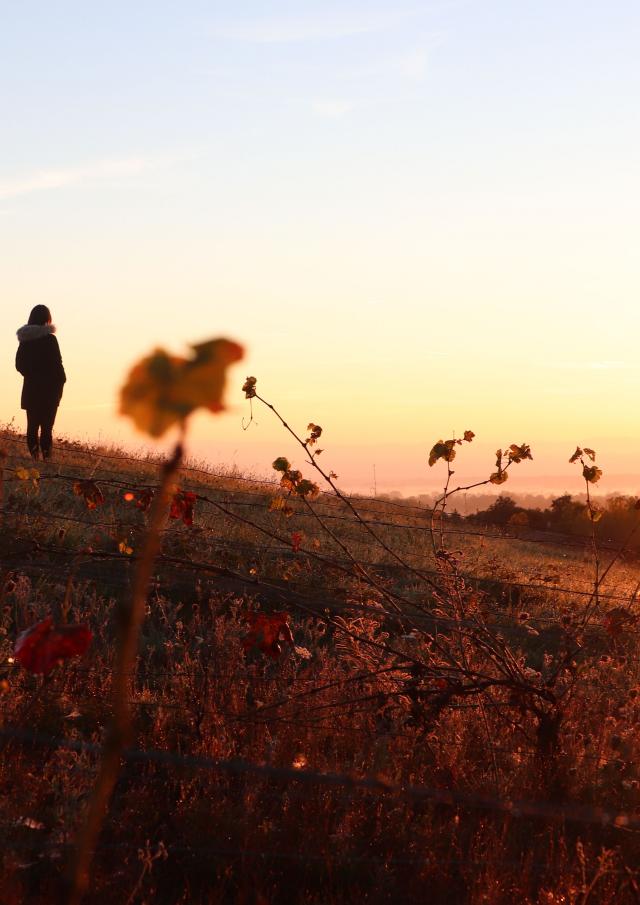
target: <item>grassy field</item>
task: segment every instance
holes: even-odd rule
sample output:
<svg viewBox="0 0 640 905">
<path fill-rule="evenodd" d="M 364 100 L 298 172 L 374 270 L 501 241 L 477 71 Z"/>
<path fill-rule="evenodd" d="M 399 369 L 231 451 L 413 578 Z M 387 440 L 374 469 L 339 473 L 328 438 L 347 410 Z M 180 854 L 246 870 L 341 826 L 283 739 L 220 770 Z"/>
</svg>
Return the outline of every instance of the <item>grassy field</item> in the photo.
<svg viewBox="0 0 640 905">
<path fill-rule="evenodd" d="M 193 493 L 193 525 L 184 510 L 165 522 L 129 695 L 136 712 L 135 733 L 94 853 L 88 901 L 98 903 L 345 903 L 350 902 L 631 903 L 640 901 L 639 674 L 635 595 L 640 576 L 636 559 L 602 546 L 597 571 L 591 542 L 527 532 L 505 537 L 463 520 L 432 522 L 431 511 L 395 502 L 323 494 L 311 501 L 251 475 L 186 467 L 180 475 L 180 490 Z M 109 692 L 118 614 L 127 603 L 148 523 L 144 495 L 158 484 L 158 463 L 66 442 L 32 474 L 19 437 L 5 429 L 0 560 L 0 693 L 2 697 L 2 903 L 60 901 L 76 836 L 100 760 L 100 747 L 113 714 Z M 51 614 L 57 622 L 88 623 L 94 638 L 85 656 L 67 660 L 45 677 L 31 674 L 14 661 L 16 635 Z M 269 651 L 256 628 L 261 613 L 267 627 L 288 624 Z"/>
</svg>

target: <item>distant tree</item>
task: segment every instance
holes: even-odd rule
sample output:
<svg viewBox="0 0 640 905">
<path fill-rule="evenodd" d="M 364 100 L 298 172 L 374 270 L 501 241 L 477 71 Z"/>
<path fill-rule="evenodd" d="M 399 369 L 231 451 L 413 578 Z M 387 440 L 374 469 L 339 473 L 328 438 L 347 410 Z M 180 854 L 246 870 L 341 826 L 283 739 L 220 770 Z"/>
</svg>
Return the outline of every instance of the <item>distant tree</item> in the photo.
<svg viewBox="0 0 640 905">
<path fill-rule="evenodd" d="M 512 514 L 508 521 L 509 526 L 517 528 L 524 528 L 529 527 L 530 521 L 528 512 L 526 510 L 522 509 Z"/>
<path fill-rule="evenodd" d="M 585 518 L 586 507 L 584 503 L 574 500 L 571 494 L 566 493 L 552 500 L 550 507 L 550 520 L 554 528 L 561 531 L 570 533 L 587 534 L 589 525 Z"/>
<path fill-rule="evenodd" d="M 476 513 L 474 517 L 477 520 L 489 525 L 503 526 L 507 525 L 512 517 L 519 512 L 523 511 L 512 498 L 506 495 L 500 495 L 486 510 Z"/>
</svg>

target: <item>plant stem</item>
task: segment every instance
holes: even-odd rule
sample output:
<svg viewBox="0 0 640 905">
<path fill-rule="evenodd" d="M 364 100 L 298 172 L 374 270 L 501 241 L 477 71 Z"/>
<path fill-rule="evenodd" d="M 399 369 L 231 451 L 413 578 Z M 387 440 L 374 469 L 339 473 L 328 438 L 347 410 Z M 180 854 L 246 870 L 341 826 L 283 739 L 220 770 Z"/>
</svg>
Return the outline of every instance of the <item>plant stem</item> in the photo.
<svg viewBox="0 0 640 905">
<path fill-rule="evenodd" d="M 151 507 L 144 545 L 135 573 L 131 600 L 129 606 L 122 607 L 118 620 L 118 640 L 111 692 L 113 715 L 105 739 L 98 773 L 90 798 L 86 814 L 76 836 L 75 851 L 71 871 L 68 905 L 80 905 L 89 884 L 89 874 L 93 853 L 119 772 L 121 755 L 131 736 L 132 718 L 129 696 L 129 683 L 134 679 L 140 628 L 144 618 L 149 584 L 155 560 L 160 551 L 162 526 L 166 518 L 173 482 L 182 462 L 183 448 L 179 441 L 170 459 L 162 467 L 160 485 Z"/>
</svg>

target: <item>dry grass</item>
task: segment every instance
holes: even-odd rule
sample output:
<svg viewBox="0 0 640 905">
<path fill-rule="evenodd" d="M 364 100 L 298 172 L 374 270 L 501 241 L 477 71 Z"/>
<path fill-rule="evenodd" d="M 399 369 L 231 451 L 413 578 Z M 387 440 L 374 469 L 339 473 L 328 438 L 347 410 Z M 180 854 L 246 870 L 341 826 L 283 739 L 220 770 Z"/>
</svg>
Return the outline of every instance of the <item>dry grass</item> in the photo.
<svg viewBox="0 0 640 905">
<path fill-rule="evenodd" d="M 398 568 L 332 497 L 315 504 L 335 538 L 301 508 L 290 518 L 267 509 L 275 488 L 263 483 L 186 471 L 181 485 L 214 502 L 197 501 L 194 528 L 173 521 L 165 533 L 163 552 L 181 562 L 159 561 L 142 637 L 139 665 L 130 693 L 137 714 L 135 748 L 226 760 L 239 757 L 248 762 L 360 777 L 490 797 L 615 808 L 633 815 L 640 809 L 638 636 L 635 629 L 615 637 L 605 630 L 600 612 L 585 630 L 578 673 L 564 704 L 558 749 L 544 762 L 534 717 L 505 691 L 488 696 L 450 696 L 443 706 L 418 694 L 408 659 L 402 667 L 391 649 L 423 663 L 433 654 L 429 635 L 390 618 L 383 591 L 402 596 L 429 618 L 433 590 L 410 571 Z M 179 762 L 127 760 L 122 771 L 95 857 L 89 901 L 97 903 L 327 903 L 423 901 L 473 903 L 631 903 L 639 901 L 637 832 L 569 820 L 537 819 L 383 791 L 186 766 Z M 3 726 L 33 729 L 50 737 L 99 744 L 110 717 L 107 687 L 113 655 L 115 609 L 129 590 L 132 566 L 146 516 L 122 499 L 124 486 L 156 483 L 156 463 L 105 458 L 119 452 L 68 446 L 43 471 L 37 488 L 12 476 L 23 463 L 19 445 L 8 438 L 2 527 L 0 661 Z M 0 773 L 3 795 L 0 883 L 2 903 L 51 903 L 61 895 L 71 841 L 96 772 L 96 754 L 4 738 Z M 493 619 L 523 668 L 542 674 L 563 646 L 565 622 L 583 605 L 579 597 L 555 587 L 589 590 L 592 566 L 582 550 L 459 535 L 451 544 L 461 551 L 460 571 L 484 577 L 475 603 Z M 95 636 L 88 656 L 58 668 L 46 682 L 10 663 L 16 633 L 48 614 L 89 623 Z M 360 511 L 383 525 L 376 529 L 417 570 L 437 568 L 425 514 L 380 502 L 360 502 Z M 243 650 L 245 610 L 288 609 L 297 649 L 274 660 Z M 636 565 L 627 561 L 611 572 L 603 593 L 630 595 L 638 579 Z M 91 513 L 71 488 L 77 476 L 102 482 L 106 503 Z M 339 541 L 374 575 L 381 591 L 350 568 Z M 294 553 L 289 537 L 299 530 L 307 553 Z M 228 569 L 218 575 L 188 561 Z M 132 546 L 132 557 L 117 551 L 123 539 Z"/>
</svg>

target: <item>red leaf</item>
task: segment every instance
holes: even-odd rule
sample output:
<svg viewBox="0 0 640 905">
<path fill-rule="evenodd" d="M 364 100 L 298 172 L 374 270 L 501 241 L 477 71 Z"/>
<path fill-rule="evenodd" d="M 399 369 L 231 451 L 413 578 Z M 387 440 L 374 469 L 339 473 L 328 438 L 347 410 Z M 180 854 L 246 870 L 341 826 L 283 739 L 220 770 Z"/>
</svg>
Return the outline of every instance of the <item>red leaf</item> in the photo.
<svg viewBox="0 0 640 905">
<path fill-rule="evenodd" d="M 278 658 L 282 651 L 281 641 L 293 647 L 294 641 L 288 622 L 288 614 L 281 612 L 270 614 L 248 612 L 243 615 L 249 626 L 249 632 L 242 640 L 242 645 L 245 652 L 256 650 L 274 659 Z"/>
<path fill-rule="evenodd" d="M 14 648 L 15 658 L 28 672 L 47 674 L 60 662 L 71 657 L 84 654 L 93 638 L 91 632 L 86 624 L 53 626 L 53 618 L 50 616 L 21 633 L 16 640 Z"/>
<path fill-rule="evenodd" d="M 74 483 L 73 488 L 75 494 L 83 497 L 86 505 L 89 510 L 93 510 L 104 504 L 104 496 L 101 490 L 97 484 L 90 480 L 83 480 Z"/>
<path fill-rule="evenodd" d="M 638 617 L 631 613 L 623 607 L 616 607 L 609 610 L 605 615 L 603 620 L 605 629 L 610 636 L 615 637 L 622 635 L 633 625 L 638 621 Z"/>
<path fill-rule="evenodd" d="M 300 547 L 303 537 L 302 533 L 298 531 L 291 532 L 291 540 L 293 551 L 297 553 L 300 549 Z"/>
<path fill-rule="evenodd" d="M 178 491 L 174 496 L 171 505 L 169 516 L 172 519 L 180 519 L 188 526 L 193 526 L 193 510 L 197 497 L 195 493 L 184 491 Z"/>
</svg>

